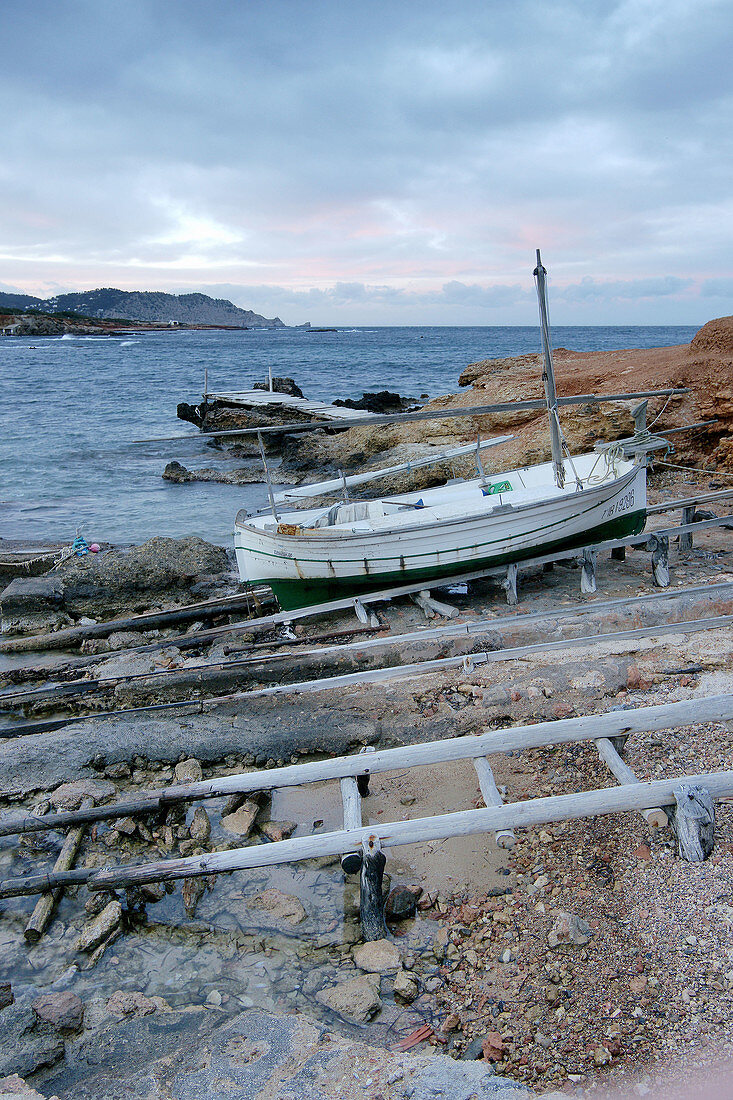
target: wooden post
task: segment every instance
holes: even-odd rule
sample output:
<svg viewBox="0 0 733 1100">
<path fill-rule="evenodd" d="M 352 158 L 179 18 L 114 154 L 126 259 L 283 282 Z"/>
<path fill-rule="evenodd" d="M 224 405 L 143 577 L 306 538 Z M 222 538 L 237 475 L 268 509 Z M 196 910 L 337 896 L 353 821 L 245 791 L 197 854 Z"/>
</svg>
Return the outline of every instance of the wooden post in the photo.
<svg viewBox="0 0 733 1100">
<path fill-rule="evenodd" d="M 582 594 L 594 594 L 597 590 L 595 568 L 596 553 L 593 550 L 585 549 L 580 560 L 581 566 L 581 582 L 580 586 Z"/>
<path fill-rule="evenodd" d="M 39 941 L 51 920 L 54 909 L 63 894 L 63 887 L 46 892 L 40 897 L 24 930 L 24 937 L 28 943 L 34 944 Z M 53 869 L 54 874 L 72 868 L 86 829 L 86 823 L 69 830 Z M 88 809 L 93 806 L 94 802 L 92 798 L 85 798 L 81 805 L 81 809 Z"/>
<path fill-rule="evenodd" d="M 369 797 L 369 789 L 370 773 L 355 776 L 356 777 L 358 792 L 361 798 Z M 367 753 L 373 753 L 376 751 L 374 746 L 364 746 L 360 751 L 359 755 Z"/>
<path fill-rule="evenodd" d="M 372 835 L 362 840 L 362 861 L 360 887 L 360 917 L 363 940 L 368 941 L 380 940 L 388 937 L 384 916 L 383 877 L 386 859 L 382 851 L 381 844 L 378 836 Z"/>
<path fill-rule="evenodd" d="M 610 555 L 612 560 L 622 561 L 626 561 L 626 547 L 616 547 L 611 550 Z"/>
<path fill-rule="evenodd" d="M 510 606 L 516 606 L 518 602 L 518 564 L 512 563 L 507 568 L 506 576 L 503 582 L 503 586 L 505 590 L 507 603 Z"/>
<path fill-rule="evenodd" d="M 699 862 L 708 858 L 712 853 L 714 846 L 715 813 L 713 801 L 707 788 L 700 785 L 683 783 L 673 791 L 676 803 L 673 808 L 672 819 L 673 829 L 676 835 L 678 856 L 690 862 Z"/>
<path fill-rule="evenodd" d="M 693 535 L 691 531 L 680 533 L 679 540 L 679 553 L 692 551 L 693 546 Z M 685 525 L 694 523 L 695 505 L 683 508 L 683 524 Z"/>
<path fill-rule="evenodd" d="M 650 534 L 647 543 L 647 549 L 651 551 L 651 562 L 653 579 L 655 586 L 665 588 L 669 586 L 669 537 Z"/>
<path fill-rule="evenodd" d="M 344 830 L 360 828 L 362 824 L 361 797 L 358 788 L 358 783 L 354 777 L 345 777 L 340 779 L 340 785 L 343 807 Z M 359 872 L 362 866 L 362 851 L 355 851 L 341 855 L 341 866 L 344 874 L 351 874 Z"/>
<path fill-rule="evenodd" d="M 274 392 L 273 391 L 273 383 L 272 366 L 268 364 L 268 388 L 270 393 Z"/>
<path fill-rule="evenodd" d="M 486 806 L 503 806 L 503 801 L 495 783 L 492 770 L 485 756 L 474 758 L 473 763 L 477 774 L 480 790 Z M 495 836 L 497 845 L 501 848 L 512 848 L 516 841 L 514 832 L 510 829 L 496 831 Z"/>
<path fill-rule="evenodd" d="M 594 742 L 601 758 L 607 765 L 614 776 L 618 779 L 619 783 L 624 784 L 639 782 L 635 774 L 622 759 L 611 740 L 607 738 L 599 738 Z M 668 823 L 667 814 L 660 808 L 642 809 L 640 812 L 650 826 L 654 828 L 665 827 Z"/>
</svg>

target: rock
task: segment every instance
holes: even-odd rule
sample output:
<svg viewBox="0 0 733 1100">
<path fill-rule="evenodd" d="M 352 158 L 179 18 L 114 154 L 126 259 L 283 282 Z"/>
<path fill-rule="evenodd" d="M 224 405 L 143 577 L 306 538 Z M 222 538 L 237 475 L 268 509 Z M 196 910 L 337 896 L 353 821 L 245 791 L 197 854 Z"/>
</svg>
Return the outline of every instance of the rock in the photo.
<svg viewBox="0 0 733 1100">
<path fill-rule="evenodd" d="M 194 918 L 198 904 L 206 889 L 206 882 L 205 877 L 201 876 L 183 878 L 182 897 L 185 913 L 190 918 Z M 188 842 L 192 844 L 195 842 Z"/>
<path fill-rule="evenodd" d="M 51 1066 L 63 1057 L 65 1048 L 63 1039 L 50 1028 L 42 1024 L 26 999 L 8 1006 L 0 1012 L 0 1076 L 17 1074 L 25 1077 L 45 1066 Z"/>
<path fill-rule="evenodd" d="M 221 825 L 224 830 L 238 836 L 243 837 L 249 836 L 253 828 L 260 807 L 257 802 L 247 799 L 236 811 L 221 818 Z"/>
<path fill-rule="evenodd" d="M 142 992 L 117 990 L 111 995 L 106 1004 L 107 1013 L 120 1018 L 134 1016 L 146 1016 L 155 1012 L 161 1003 L 165 1004 L 161 998 L 152 999 L 145 996 Z"/>
<path fill-rule="evenodd" d="M 602 1066 L 608 1064 L 612 1059 L 611 1053 L 609 1051 L 605 1046 L 599 1045 L 594 1048 L 592 1053 L 593 1061 L 597 1066 Z"/>
<path fill-rule="evenodd" d="M 61 785 L 48 797 L 54 809 L 58 811 L 77 810 L 85 798 L 92 798 L 96 804 L 103 803 L 115 795 L 116 789 L 112 782 L 92 778 L 75 780 Z"/>
<path fill-rule="evenodd" d="M 14 1003 L 14 994 L 13 994 L 10 982 L 0 983 L 0 1010 L 5 1008 Z"/>
<path fill-rule="evenodd" d="M 122 917 L 122 907 L 119 901 L 115 900 L 109 902 L 102 912 L 83 928 L 76 945 L 78 951 L 91 952 L 109 937 L 120 925 Z"/>
<path fill-rule="evenodd" d="M 255 382 L 253 386 L 254 389 L 286 394 L 286 395 L 303 398 L 304 394 L 292 378 L 286 377 L 273 377 L 271 387 L 270 380 L 266 382 Z"/>
<path fill-rule="evenodd" d="M 394 996 L 407 1003 L 412 1003 L 418 995 L 419 989 L 417 981 L 408 975 L 404 970 L 400 970 L 395 977 L 393 988 Z"/>
<path fill-rule="evenodd" d="M 171 602 L 189 599 L 189 589 L 201 576 L 229 573 L 230 565 L 226 550 L 208 543 L 195 535 L 179 539 L 156 537 L 141 545 L 72 559 L 59 572 L 66 608 L 76 614 L 111 615 L 126 610 L 146 606 L 153 600 Z"/>
<path fill-rule="evenodd" d="M 418 897 L 414 891 L 404 886 L 396 886 L 390 893 L 387 900 L 385 911 L 388 918 L 394 920 L 400 920 L 412 918 L 416 912 Z"/>
<path fill-rule="evenodd" d="M 465 1048 L 461 1056 L 461 1060 L 471 1061 L 475 1061 L 483 1058 L 483 1046 L 484 1036 L 476 1036 Z"/>
<path fill-rule="evenodd" d="M 84 1007 L 80 998 L 70 991 L 50 993 L 40 997 L 33 1001 L 31 1006 L 36 1015 L 41 1022 L 49 1025 L 52 1029 L 60 1034 L 70 1034 L 80 1031 L 83 1026 Z"/>
<path fill-rule="evenodd" d="M 58 577 L 40 576 L 42 577 L 16 577 L 0 594 L 0 610 L 2 614 L 2 633 L 7 634 L 29 634 L 54 630 L 69 624 L 70 620 L 64 609 L 64 599 L 62 583 Z"/>
<path fill-rule="evenodd" d="M 401 968 L 400 953 L 396 945 L 388 940 L 383 939 L 368 942 L 357 948 L 353 954 L 355 964 L 361 970 L 373 973 L 383 973 L 396 972 Z"/>
<path fill-rule="evenodd" d="M 592 937 L 593 933 L 588 923 L 583 919 L 573 914 L 561 911 L 559 912 L 551 930 L 548 935 L 548 943 L 551 948 L 572 944 L 578 946 L 586 945 Z"/>
<path fill-rule="evenodd" d="M 203 777 L 202 767 L 199 761 L 194 758 L 178 762 L 174 770 L 175 781 L 180 784 L 187 783 L 200 782 Z"/>
<path fill-rule="evenodd" d="M 25 1081 L 16 1074 L 0 1079 L 0 1100 L 4 1100 L 4 1098 L 15 1097 L 19 1100 L 44 1100 L 44 1097 Z M 60 1100 L 56 1095 L 49 1100 Z"/>
<path fill-rule="evenodd" d="M 365 1022 L 372 1018 L 381 1008 L 382 1004 L 378 990 L 379 979 L 372 975 L 363 974 L 316 993 L 316 1001 L 345 1018 L 358 1022 Z"/>
<path fill-rule="evenodd" d="M 482 1043 L 482 1049 L 483 1057 L 488 1061 L 493 1062 L 502 1060 L 505 1052 L 505 1046 L 500 1031 L 489 1031 L 484 1037 Z"/>
<path fill-rule="evenodd" d="M 269 840 L 273 842 L 277 842 L 290 837 L 297 827 L 297 822 L 287 821 L 278 822 L 274 821 L 267 821 L 262 823 L 259 827 L 260 832 Z"/>
<path fill-rule="evenodd" d="M 208 815 L 206 811 L 203 807 L 197 807 L 194 813 L 192 821 L 189 829 L 189 833 L 192 840 L 198 843 L 204 843 L 209 839 L 211 832 L 211 823 Z"/>
<path fill-rule="evenodd" d="M 271 888 L 247 900 L 248 906 L 262 912 L 267 917 L 267 923 L 273 923 L 277 926 L 284 922 L 292 927 L 304 921 L 307 915 L 302 904 L 296 897 L 286 894 L 275 888 Z"/>
</svg>

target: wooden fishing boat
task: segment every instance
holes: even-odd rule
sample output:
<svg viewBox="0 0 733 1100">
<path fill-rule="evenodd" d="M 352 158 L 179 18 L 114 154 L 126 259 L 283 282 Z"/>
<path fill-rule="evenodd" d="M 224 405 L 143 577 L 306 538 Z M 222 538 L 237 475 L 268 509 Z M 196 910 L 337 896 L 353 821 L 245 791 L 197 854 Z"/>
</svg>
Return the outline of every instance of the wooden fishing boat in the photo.
<svg viewBox="0 0 733 1100">
<path fill-rule="evenodd" d="M 236 518 L 235 547 L 241 579 L 270 585 L 283 609 L 291 609 L 349 594 L 419 581 L 434 581 L 460 573 L 496 566 L 603 539 L 636 534 L 643 529 L 646 516 L 645 468 L 608 452 L 579 455 L 565 462 L 566 482 L 562 488 L 555 483 L 552 462 L 424 491 L 287 513 L 279 520 L 269 514 L 250 518 L 241 512 Z"/>
<path fill-rule="evenodd" d="M 626 461 L 621 448 L 603 447 L 592 453 L 564 458 L 551 358 L 544 275 L 538 250 L 536 271 L 545 369 L 543 374 L 550 425 L 552 462 L 485 476 L 477 449 L 478 478 L 426 490 L 370 500 L 349 501 L 347 477 L 297 492 L 334 491 L 343 486 L 344 500 L 329 507 L 303 509 L 280 516 L 270 487 L 272 515 L 249 516 L 241 511 L 235 520 L 235 548 L 241 580 L 270 584 L 283 609 L 288 610 L 351 594 L 423 581 L 430 582 L 473 571 L 487 569 L 605 539 L 638 535 L 646 521 L 646 460 Z M 372 473 L 351 480 L 362 484 Z M 493 446 L 508 437 L 478 445 Z"/>
</svg>

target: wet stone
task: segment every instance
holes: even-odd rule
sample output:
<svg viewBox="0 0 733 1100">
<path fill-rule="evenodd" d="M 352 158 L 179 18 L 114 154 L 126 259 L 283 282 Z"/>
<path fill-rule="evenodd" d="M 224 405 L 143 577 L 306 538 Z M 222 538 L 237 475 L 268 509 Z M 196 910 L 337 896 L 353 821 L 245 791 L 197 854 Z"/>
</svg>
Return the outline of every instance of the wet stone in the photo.
<svg viewBox="0 0 733 1100">
<path fill-rule="evenodd" d="M 194 758 L 191 758 L 177 763 L 174 770 L 174 776 L 177 783 L 190 783 L 202 781 L 203 775 L 202 768 L 200 762 Z"/>
<path fill-rule="evenodd" d="M 161 1007 L 169 1007 L 161 998 L 148 998 L 142 992 L 117 990 L 111 995 L 106 1004 L 106 1009 L 109 1014 L 120 1018 L 134 1016 L 146 1016 L 151 1014 Z"/>
<path fill-rule="evenodd" d="M 419 895 L 414 890 L 404 886 L 396 886 L 389 894 L 386 904 L 386 915 L 389 920 L 402 920 L 412 918 L 415 914 Z"/>
<path fill-rule="evenodd" d="M 268 922 L 279 926 L 283 923 L 294 926 L 304 921 L 307 915 L 302 904 L 296 897 L 286 894 L 275 888 L 271 888 L 247 900 L 248 907 L 260 910 Z"/>
<path fill-rule="evenodd" d="M 365 1022 L 372 1018 L 381 1008 L 382 1004 L 379 994 L 379 978 L 375 975 L 363 974 L 316 993 L 315 998 L 319 1003 L 347 1019 L 359 1022 Z"/>
<path fill-rule="evenodd" d="M 211 823 L 208 815 L 206 811 L 203 807 L 197 807 L 194 813 L 192 821 L 189 829 L 189 833 L 192 840 L 198 843 L 204 843 L 209 839 L 211 832 Z"/>
<path fill-rule="evenodd" d="M 297 827 L 297 823 L 290 821 L 265 821 L 260 826 L 260 832 L 269 840 L 273 842 L 277 842 L 290 837 Z"/>
<path fill-rule="evenodd" d="M 400 953 L 396 945 L 385 939 L 365 943 L 354 951 L 353 955 L 355 963 L 359 969 L 373 973 L 384 973 L 395 972 L 401 968 Z"/>
<path fill-rule="evenodd" d="M 85 798 L 91 798 L 98 804 L 114 796 L 116 792 L 115 786 L 110 782 L 103 780 L 89 779 L 77 780 L 62 784 L 48 797 L 54 809 L 58 811 L 77 810 Z"/>
<path fill-rule="evenodd" d="M 418 995 L 419 989 L 417 981 L 403 970 L 400 970 L 395 977 L 394 981 L 393 990 L 395 997 L 407 1003 L 412 1003 Z"/>
</svg>

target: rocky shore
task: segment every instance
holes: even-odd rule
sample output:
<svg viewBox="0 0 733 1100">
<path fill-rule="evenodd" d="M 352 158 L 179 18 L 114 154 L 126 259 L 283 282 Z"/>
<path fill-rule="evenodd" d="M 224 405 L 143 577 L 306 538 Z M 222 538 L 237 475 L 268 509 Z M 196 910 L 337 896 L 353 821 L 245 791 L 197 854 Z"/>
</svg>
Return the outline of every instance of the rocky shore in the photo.
<svg viewBox="0 0 733 1100">
<path fill-rule="evenodd" d="M 578 1094 L 673 1095 L 673 1086 L 659 1085 L 667 1063 L 702 1068 L 729 1052 L 733 962 L 733 813 L 724 802 L 718 808 L 714 856 L 694 866 L 675 859 L 670 829 L 651 832 L 640 815 L 626 814 L 519 830 L 512 852 L 481 836 L 388 850 L 387 940 L 362 944 L 357 883 L 332 858 L 100 895 L 74 886 L 59 899 L 54 921 L 37 941 L 23 935 L 36 898 L 0 900 L 0 1094 L 80 1100 L 310 1096 L 396 1100 Z M 450 593 L 460 621 L 482 617 L 493 624 L 480 645 L 495 650 L 552 639 L 566 647 L 391 682 L 325 689 L 313 695 L 248 695 L 206 707 L 207 698 L 359 667 L 371 660 L 359 646 L 338 666 L 317 652 L 318 636 L 359 630 L 353 614 L 247 634 L 232 557 L 199 539 L 153 539 L 141 546 L 70 558 L 42 576 L 19 576 L 1 593 L 0 688 L 36 688 L 56 694 L 25 702 L 5 723 L 58 719 L 58 728 L 4 738 L 0 755 L 0 825 L 27 811 L 42 815 L 93 800 L 134 799 L 152 788 L 380 747 L 474 734 L 489 729 L 702 697 L 733 690 L 733 631 L 662 632 L 665 622 L 730 613 L 733 566 L 729 531 L 714 528 L 697 535 L 691 552 L 672 545 L 671 588 L 663 601 L 589 613 L 589 605 L 649 594 L 647 555 L 599 565 L 599 593 L 579 598 L 577 569 L 527 573 L 518 608 L 508 611 L 501 590 L 485 585 Z M 342 827 L 339 785 L 323 783 L 307 793 L 297 789 L 199 803 L 97 824 L 82 836 L 77 868 L 209 853 Z M 687 384 L 692 393 L 653 407 L 662 427 L 717 414 L 718 423 L 691 437 L 674 436 L 679 463 L 708 469 L 691 483 L 700 490 L 727 487 L 731 414 L 730 324 L 706 326 L 687 349 L 557 356 L 565 393 Z M 424 424 L 295 439 L 283 449 L 283 466 L 302 479 L 345 462 L 351 447 L 361 448 L 359 467 L 474 437 L 476 417 Z M 458 764 L 372 778 L 363 821 L 392 821 L 483 804 L 474 770 Z M 509 801 L 612 784 L 591 745 L 492 755 L 495 779 Z M 626 759 L 641 780 L 730 766 L 730 723 L 709 723 L 630 738 Z M 464 374 L 465 392 L 442 400 L 459 407 L 539 394 L 536 363 L 475 364 Z M 54 865 L 64 833 L 0 837 L 0 879 Z M 627 407 L 602 405 L 567 414 L 572 446 L 592 446 L 591 435 L 630 434 Z M 482 434 L 516 431 L 510 462 L 543 458 L 542 416 L 481 419 Z M 419 607 L 405 601 L 382 606 L 375 640 L 429 628 Z M 416 638 L 399 657 L 470 656 L 471 641 Z M 661 466 L 649 476 L 651 501 L 690 493 L 689 475 Z M 642 626 L 648 637 L 598 641 L 597 635 Z M 191 701 L 189 710 L 131 711 L 173 700 Z"/>
</svg>

